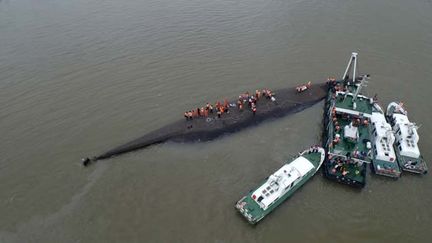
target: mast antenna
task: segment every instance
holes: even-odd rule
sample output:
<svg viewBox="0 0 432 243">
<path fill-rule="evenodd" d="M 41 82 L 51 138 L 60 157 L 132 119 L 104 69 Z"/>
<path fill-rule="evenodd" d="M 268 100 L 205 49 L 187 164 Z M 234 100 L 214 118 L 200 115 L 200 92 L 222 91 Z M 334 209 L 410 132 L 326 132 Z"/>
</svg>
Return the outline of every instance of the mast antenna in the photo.
<svg viewBox="0 0 432 243">
<path fill-rule="evenodd" d="M 349 77 L 349 74 L 351 70 L 351 68 L 353 73 L 352 78 L 353 82 L 355 82 L 355 80 L 357 72 L 357 59 L 358 53 L 356 52 L 352 52 L 352 53 L 345 71 L 343 76 L 342 79 L 344 81 L 348 81 Z"/>
<path fill-rule="evenodd" d="M 368 74 L 364 75 L 361 76 L 360 84 L 354 84 L 358 87 L 357 88 L 353 97 L 353 101 L 355 101 L 360 92 L 362 88 L 367 86 L 368 81 L 367 80 L 369 79 L 370 75 Z"/>
</svg>

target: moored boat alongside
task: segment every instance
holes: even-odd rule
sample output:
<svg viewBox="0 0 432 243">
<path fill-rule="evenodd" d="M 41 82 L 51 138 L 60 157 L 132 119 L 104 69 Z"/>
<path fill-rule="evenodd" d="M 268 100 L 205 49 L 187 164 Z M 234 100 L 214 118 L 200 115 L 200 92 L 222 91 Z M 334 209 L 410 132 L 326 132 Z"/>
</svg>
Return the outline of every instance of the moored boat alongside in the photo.
<svg viewBox="0 0 432 243">
<path fill-rule="evenodd" d="M 415 123 L 410 122 L 408 118 L 408 114 L 401 103 L 391 102 L 388 106 L 386 112 L 386 117 L 392 127 L 395 134 L 396 141 L 394 145 L 394 148 L 396 152 L 397 160 L 399 165 L 402 170 L 414 173 L 421 174 L 426 174 L 428 169 L 426 163 L 423 158 L 421 154 L 418 146 L 419 136 L 417 132 L 418 128 Z"/>
<path fill-rule="evenodd" d="M 314 175 L 320 167 L 324 160 L 325 156 L 325 152 L 323 148 L 319 147 L 313 147 L 300 153 L 298 157 L 287 163 L 270 176 L 266 178 L 262 184 L 256 188 L 252 190 L 235 204 L 235 208 L 246 218 L 249 223 L 255 224 L 271 212 L 291 195 Z"/>
<path fill-rule="evenodd" d="M 357 53 L 352 53 L 351 57 L 346 70 L 343 76 L 342 80 L 329 79 L 329 88 L 328 95 L 326 100 L 324 118 L 323 145 L 327 151 L 327 156 L 323 168 L 325 177 L 329 179 L 337 182 L 355 187 L 364 187 L 366 183 L 366 175 L 367 169 L 366 164 L 371 162 L 371 147 L 369 131 L 370 118 L 372 114 L 373 99 L 360 94 L 361 89 L 370 75 L 364 75 L 358 78 L 356 73 L 357 59 Z M 351 68 L 354 78 L 350 79 L 349 75 Z"/>
<path fill-rule="evenodd" d="M 372 166 L 373 170 L 376 174 L 395 178 L 399 178 L 401 173 L 398 165 L 395 152 L 393 146 L 395 139 L 391 126 L 387 122 L 385 118 L 384 113 L 381 107 L 376 103 L 374 103 L 371 119 L 371 133 L 373 153 Z"/>
</svg>

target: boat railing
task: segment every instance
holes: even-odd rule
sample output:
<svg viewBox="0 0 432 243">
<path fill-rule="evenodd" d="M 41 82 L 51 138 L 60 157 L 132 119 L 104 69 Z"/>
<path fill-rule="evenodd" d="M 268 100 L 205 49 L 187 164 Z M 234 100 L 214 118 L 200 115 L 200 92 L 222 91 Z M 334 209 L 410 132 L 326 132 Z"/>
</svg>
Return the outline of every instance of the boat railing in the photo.
<svg viewBox="0 0 432 243">
<path fill-rule="evenodd" d="M 356 158 L 352 157 L 348 158 L 347 156 L 341 154 L 333 153 L 329 152 L 328 154 L 333 157 L 340 157 L 346 160 L 348 160 L 349 159 L 354 161 L 358 163 L 364 163 L 368 164 L 372 162 L 371 161 L 363 160 Z"/>
<path fill-rule="evenodd" d="M 323 148 L 318 146 L 312 146 L 312 147 L 303 151 L 299 153 L 299 156 L 301 156 L 307 153 L 316 153 L 321 152 L 319 153 L 324 153 Z"/>
</svg>

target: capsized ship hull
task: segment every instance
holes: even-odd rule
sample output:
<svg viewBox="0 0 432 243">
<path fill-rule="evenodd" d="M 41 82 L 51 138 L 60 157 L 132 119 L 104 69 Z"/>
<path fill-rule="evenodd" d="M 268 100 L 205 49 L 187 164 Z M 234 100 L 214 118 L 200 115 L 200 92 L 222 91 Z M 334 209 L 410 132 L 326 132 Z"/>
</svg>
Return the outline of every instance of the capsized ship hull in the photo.
<svg viewBox="0 0 432 243">
<path fill-rule="evenodd" d="M 326 95 L 327 88 L 325 83 L 313 85 L 308 89 L 300 93 L 296 91 L 295 87 L 278 90 L 274 91 L 276 101 L 263 98 L 258 101 L 256 114 L 254 115 L 252 111 L 246 107 L 241 111 L 236 107 L 231 107 L 228 114 L 224 114 L 219 118 L 215 113 L 211 114 L 207 117 L 194 118 L 193 120 L 180 120 L 156 130 L 148 133 L 143 136 L 112 149 L 95 157 L 82 159 L 85 166 L 95 161 L 105 159 L 122 154 L 140 149 L 156 144 L 163 143 L 168 141 L 179 142 L 195 142 L 212 140 L 226 134 L 234 133 L 246 128 L 262 123 L 264 121 L 283 117 L 303 110 L 321 101 Z"/>
</svg>

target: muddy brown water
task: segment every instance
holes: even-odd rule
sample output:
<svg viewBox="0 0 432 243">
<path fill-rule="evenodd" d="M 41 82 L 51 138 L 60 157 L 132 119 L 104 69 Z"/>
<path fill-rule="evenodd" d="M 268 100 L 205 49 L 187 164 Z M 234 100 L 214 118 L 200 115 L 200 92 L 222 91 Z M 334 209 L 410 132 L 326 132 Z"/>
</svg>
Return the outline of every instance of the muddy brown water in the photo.
<svg viewBox="0 0 432 243">
<path fill-rule="evenodd" d="M 371 0 L 359 1 L 275 0 L 271 1 L 189 0 L 170 1 L 166 0 L 103 0 L 0 0 L 0 242 L 325 242 L 429 242 L 432 235 L 432 180 L 430 175 L 420 176 L 404 175 L 396 181 L 368 174 L 367 185 L 361 192 L 327 181 L 319 173 L 290 199 L 255 227 L 250 226 L 233 210 L 234 203 L 297 152 L 320 141 L 322 102 L 303 112 L 209 142 L 191 145 L 169 143 L 155 146 L 83 168 L 79 162 L 81 157 L 97 154 L 180 118 L 185 110 L 259 88 L 279 89 L 307 81 L 324 80 L 329 76 L 342 76 L 351 51 L 359 51 L 360 72 L 373 75 L 365 91 L 370 95 L 377 93 L 382 106 L 394 100 L 403 100 L 412 120 L 420 124 L 420 148 L 431 169 L 432 126 L 429 121 L 432 105 L 430 101 L 432 69 L 432 4 L 430 0 Z"/>
</svg>

